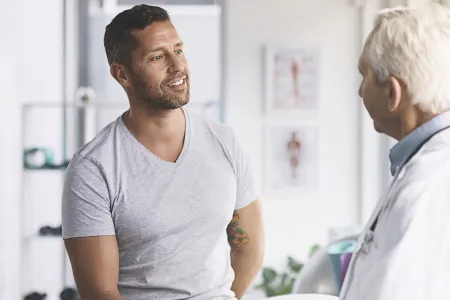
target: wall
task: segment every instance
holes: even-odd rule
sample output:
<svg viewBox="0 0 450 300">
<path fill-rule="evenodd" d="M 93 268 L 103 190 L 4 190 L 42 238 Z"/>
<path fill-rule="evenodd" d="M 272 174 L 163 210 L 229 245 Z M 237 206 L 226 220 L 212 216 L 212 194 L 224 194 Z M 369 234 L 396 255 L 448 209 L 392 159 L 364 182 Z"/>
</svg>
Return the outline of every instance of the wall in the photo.
<svg viewBox="0 0 450 300">
<path fill-rule="evenodd" d="M 20 287 L 18 266 L 20 266 L 21 259 L 19 251 L 20 247 L 20 228 L 15 220 L 20 219 L 20 209 L 17 204 L 20 198 L 21 189 L 20 170 L 21 166 L 20 135 L 21 126 L 20 117 L 20 106 L 17 95 L 18 91 L 16 79 L 17 67 L 15 54 L 19 43 L 15 36 L 21 28 L 17 18 L 23 1 L 16 1 L 11 3 L 2 3 L 0 11 L 0 40 L 9 42 L 3 44 L 0 48 L 0 63 L 2 67 L 0 71 L 0 89 L 2 93 L 0 100 L 0 110 L 4 112 L 0 122 L 0 202 L 1 208 L 0 213 L 0 299 L 21 299 L 18 292 Z"/>
<path fill-rule="evenodd" d="M 293 0 L 249 0 L 245 1 L 229 0 L 226 5 L 226 49 L 225 53 L 226 121 L 235 128 L 243 146 L 249 152 L 259 184 L 263 185 L 264 156 L 263 125 L 269 121 L 262 115 L 264 94 L 262 48 L 266 43 L 287 47 L 318 46 L 321 52 L 320 73 L 320 112 L 318 116 L 319 144 L 318 157 L 319 191 L 318 195 L 292 193 L 283 195 L 263 194 L 264 215 L 267 239 L 267 248 L 265 265 L 282 268 L 288 254 L 303 260 L 313 243 L 326 243 L 329 227 L 353 226 L 357 219 L 356 203 L 358 202 L 358 117 L 360 105 L 357 93 L 359 78 L 357 74 L 357 61 L 359 56 L 358 21 L 357 10 L 344 1 L 328 0 L 305 1 Z"/>
<path fill-rule="evenodd" d="M 37 234 L 40 227 L 46 225 L 57 226 L 60 222 L 60 190 L 63 176 L 61 172 L 26 172 L 22 170 L 22 152 L 23 146 L 47 146 L 55 150 L 56 159 L 62 159 L 62 115 L 60 107 L 41 109 L 29 108 L 22 111 L 22 104 L 44 102 L 61 103 L 63 97 L 62 46 L 63 30 L 62 21 L 63 1 L 59 0 L 36 1 L 32 0 L 0 1 L 0 39 L 8 42 L 2 43 L 0 53 L 2 69 L 0 73 L 0 87 L 2 94 L 0 109 L 4 113 L 0 122 L 0 140 L 2 146 L 0 152 L 0 221 L 0 257 L 0 299 L 21 299 L 23 294 L 36 290 L 48 293 L 48 300 L 58 300 L 61 289 L 61 266 L 63 251 L 61 239 L 55 238 L 39 238 Z"/>
<path fill-rule="evenodd" d="M 20 108 L 16 101 L 15 95 L 16 91 L 15 87 L 15 83 L 11 76 L 15 72 L 12 52 L 0 49 L 0 63 L 2 67 L 0 71 L 0 88 L 2 92 L 2 96 L 0 102 L 1 111 L 7 112 L 6 116 L 0 118 L 0 202 L 1 207 L 0 212 L 0 299 L 19 299 L 18 294 L 16 292 L 19 288 L 19 282 L 17 279 L 19 276 L 18 267 L 21 260 L 18 251 L 20 244 L 20 228 L 14 220 L 20 219 L 20 212 L 17 202 L 20 197 L 21 189 L 20 175 L 21 161 L 21 152 L 17 151 L 20 146 L 20 136 L 16 133 L 20 131 Z M 0 38 L 2 37 L 1 26 L 0 28 Z M 0 18 L 3 16 L 0 11 Z"/>
</svg>

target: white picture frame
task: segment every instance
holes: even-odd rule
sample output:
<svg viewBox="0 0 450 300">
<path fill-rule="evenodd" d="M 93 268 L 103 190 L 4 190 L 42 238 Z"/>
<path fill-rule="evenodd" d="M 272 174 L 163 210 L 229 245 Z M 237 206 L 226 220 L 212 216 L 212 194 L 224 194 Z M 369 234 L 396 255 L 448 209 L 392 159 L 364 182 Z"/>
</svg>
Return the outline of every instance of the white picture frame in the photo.
<svg viewBox="0 0 450 300">
<path fill-rule="evenodd" d="M 297 48 L 281 47 L 270 45 L 266 45 L 264 49 L 265 70 L 264 73 L 264 92 L 265 96 L 264 113 L 267 117 L 273 117 L 300 116 L 307 118 L 316 116 L 319 106 L 319 84 L 320 76 L 319 72 L 320 66 L 319 62 L 320 54 L 318 48 L 310 47 L 301 47 Z"/>
<path fill-rule="evenodd" d="M 269 122 L 264 125 L 264 185 L 266 193 L 290 193 L 294 192 L 309 193 L 317 193 L 319 182 L 319 164 L 318 160 L 319 156 L 319 136 L 318 127 L 313 123 L 285 122 Z"/>
</svg>

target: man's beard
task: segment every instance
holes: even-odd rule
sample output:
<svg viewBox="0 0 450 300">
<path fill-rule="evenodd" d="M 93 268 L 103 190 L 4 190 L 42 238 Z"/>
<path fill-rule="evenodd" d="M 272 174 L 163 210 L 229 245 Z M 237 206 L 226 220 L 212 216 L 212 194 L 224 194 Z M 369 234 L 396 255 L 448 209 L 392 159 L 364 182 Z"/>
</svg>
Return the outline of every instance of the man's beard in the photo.
<svg viewBox="0 0 450 300">
<path fill-rule="evenodd" d="M 184 106 L 189 102 L 190 98 L 190 89 L 189 78 L 186 74 L 185 82 L 186 81 L 187 88 L 186 86 L 186 92 L 178 94 L 165 91 L 159 87 L 154 87 L 147 85 L 141 80 L 139 78 L 135 78 L 134 83 L 134 88 L 137 98 L 146 109 L 153 111 L 170 110 L 177 109 Z"/>
</svg>

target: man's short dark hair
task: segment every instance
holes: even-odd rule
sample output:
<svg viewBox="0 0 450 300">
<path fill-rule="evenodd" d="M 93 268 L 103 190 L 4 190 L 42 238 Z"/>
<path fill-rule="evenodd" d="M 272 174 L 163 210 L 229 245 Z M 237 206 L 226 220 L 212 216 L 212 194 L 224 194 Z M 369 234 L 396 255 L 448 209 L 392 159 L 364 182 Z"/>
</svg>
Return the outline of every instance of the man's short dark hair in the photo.
<svg viewBox="0 0 450 300">
<path fill-rule="evenodd" d="M 142 4 L 133 7 L 118 14 L 106 28 L 104 38 L 104 45 L 108 62 L 111 66 L 112 63 L 118 63 L 126 65 L 129 65 L 131 58 L 131 51 L 138 45 L 136 40 L 133 36 L 133 31 L 138 30 L 142 30 L 153 23 L 155 21 L 170 21 L 169 13 L 161 7 Z"/>
</svg>

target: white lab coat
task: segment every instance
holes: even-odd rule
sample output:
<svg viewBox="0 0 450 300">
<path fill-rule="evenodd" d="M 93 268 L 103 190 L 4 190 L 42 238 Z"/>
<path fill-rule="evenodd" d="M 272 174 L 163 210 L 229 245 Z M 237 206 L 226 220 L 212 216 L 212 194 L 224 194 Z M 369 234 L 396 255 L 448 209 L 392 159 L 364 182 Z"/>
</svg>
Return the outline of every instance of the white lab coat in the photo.
<svg viewBox="0 0 450 300">
<path fill-rule="evenodd" d="M 343 285 L 340 296 L 340 300 L 450 300 L 450 129 L 446 129 L 432 137 L 402 168 L 395 176 L 385 197 L 379 201 L 358 242 Z M 374 232 L 370 230 L 373 222 L 379 214 L 378 220 Z"/>
</svg>

